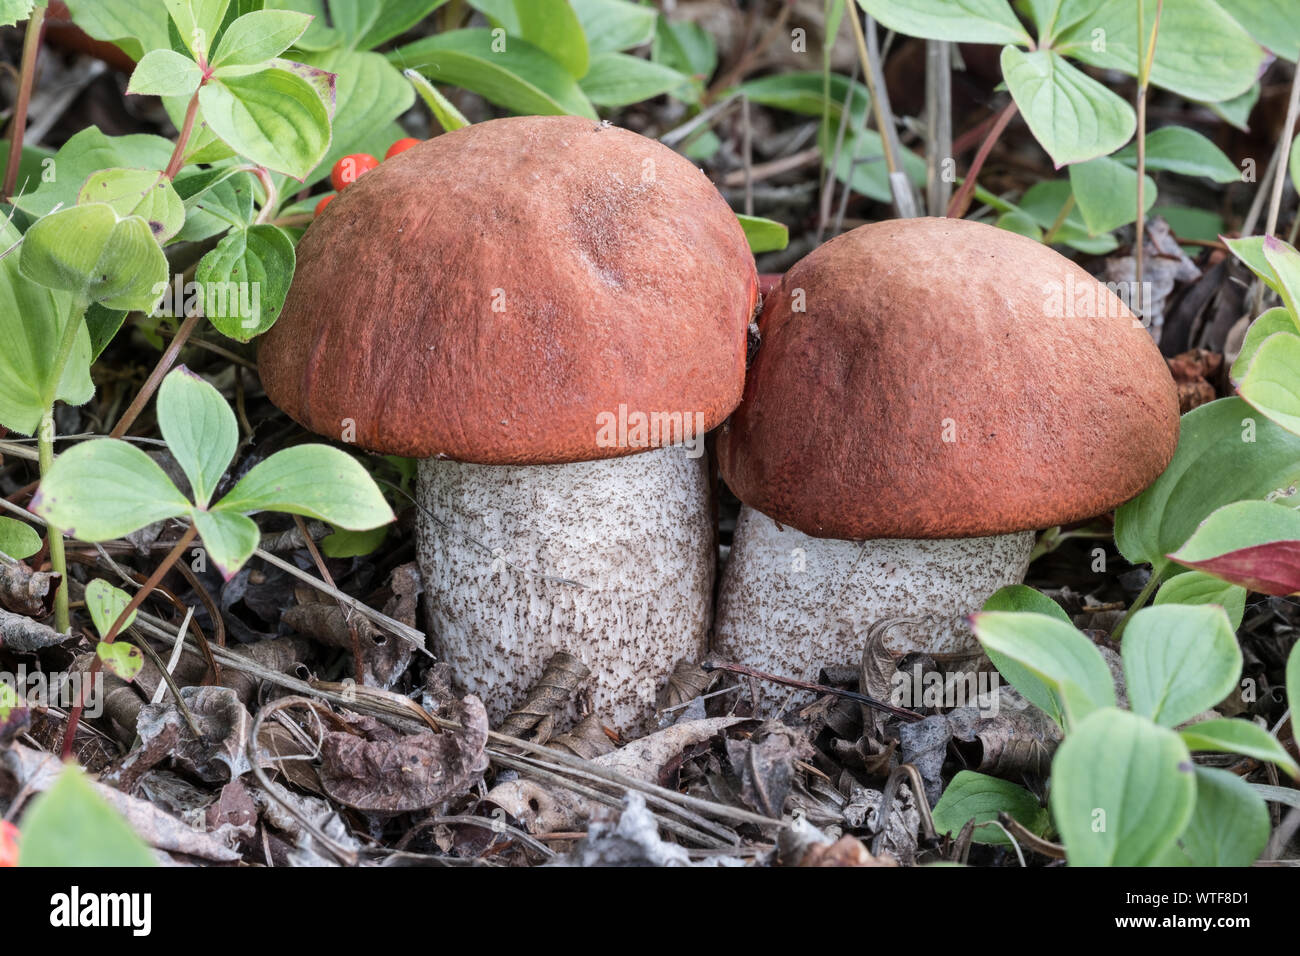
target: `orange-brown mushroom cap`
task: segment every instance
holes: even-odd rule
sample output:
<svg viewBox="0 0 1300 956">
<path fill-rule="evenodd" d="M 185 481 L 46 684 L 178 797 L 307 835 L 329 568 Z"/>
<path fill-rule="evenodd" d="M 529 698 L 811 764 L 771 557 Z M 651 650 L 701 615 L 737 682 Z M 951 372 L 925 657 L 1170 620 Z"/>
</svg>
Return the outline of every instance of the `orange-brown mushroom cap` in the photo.
<svg viewBox="0 0 1300 956">
<path fill-rule="evenodd" d="M 743 402 L 720 433 L 718 448 L 723 478 L 745 503 L 812 536 L 848 539 L 977 537 L 1047 527 L 1104 513 L 1138 493 L 1160 474 L 1173 456 L 1179 432 L 1178 399 L 1170 372 L 1149 335 L 1115 294 L 1076 265 L 1037 241 L 990 226 L 954 219 L 924 218 L 869 224 L 829 241 L 795 265 L 766 303 L 759 321 L 761 343 L 748 375 Z"/>
<path fill-rule="evenodd" d="M 628 416 L 682 413 L 712 429 L 738 404 L 743 387 L 747 327 L 757 298 L 756 270 L 743 232 L 726 202 L 696 166 L 653 139 L 577 117 L 515 117 L 470 126 L 415 146 L 355 180 L 314 222 L 299 244 L 297 270 L 282 314 L 262 342 L 259 366 L 270 399 L 310 430 L 339 437 L 351 426 L 357 445 L 374 451 L 491 464 L 559 463 L 613 457 L 645 450 L 634 442 L 612 443 L 601 431 L 597 416 Z"/>
</svg>

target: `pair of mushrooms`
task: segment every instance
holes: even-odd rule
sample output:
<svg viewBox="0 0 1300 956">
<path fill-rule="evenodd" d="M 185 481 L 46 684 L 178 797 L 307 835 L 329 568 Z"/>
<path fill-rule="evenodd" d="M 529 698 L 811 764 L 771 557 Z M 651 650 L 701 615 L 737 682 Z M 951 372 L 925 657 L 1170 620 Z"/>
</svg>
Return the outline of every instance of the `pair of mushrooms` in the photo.
<svg viewBox="0 0 1300 956">
<path fill-rule="evenodd" d="M 307 428 L 375 451 L 418 458 L 419 547 L 428 627 L 436 650 L 498 721 L 521 701 L 555 650 L 574 652 L 592 669 L 594 707 L 617 728 L 642 731 L 675 662 L 703 656 L 712 627 L 716 652 L 759 668 L 811 680 L 823 664 L 855 662 L 866 626 L 883 618 L 927 618 L 890 630 L 891 649 L 954 657 L 978 653 L 963 619 L 999 587 L 1022 580 L 1036 529 L 1103 513 L 1147 486 L 1170 461 L 1179 431 L 1175 386 L 1152 340 L 1111 292 L 1093 292 L 1101 313 L 1086 319 L 1050 306 L 1051 286 L 1099 288 L 1086 272 L 1039 243 L 992 227 L 948 219 L 895 220 L 862 227 L 827 243 L 792 268 L 769 297 L 759 322 L 761 345 L 746 376 L 747 329 L 759 296 L 754 261 L 732 211 L 699 169 L 655 140 L 573 117 L 519 117 L 486 122 L 437 137 L 386 162 L 342 193 L 304 235 L 285 311 L 263 341 L 259 366 L 270 399 Z M 716 535 L 705 433 L 721 425 L 716 454 L 725 481 L 744 503 L 712 620 Z"/>
</svg>

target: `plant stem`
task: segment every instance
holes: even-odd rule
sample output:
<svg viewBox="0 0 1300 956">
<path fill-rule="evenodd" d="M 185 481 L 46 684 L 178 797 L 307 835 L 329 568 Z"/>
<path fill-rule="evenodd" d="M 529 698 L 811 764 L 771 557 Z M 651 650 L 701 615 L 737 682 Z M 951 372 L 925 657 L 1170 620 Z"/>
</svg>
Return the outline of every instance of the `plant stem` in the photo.
<svg viewBox="0 0 1300 956">
<path fill-rule="evenodd" d="M 62 583 L 56 591 L 54 600 L 55 628 L 61 635 L 69 632 L 70 622 L 68 594 L 69 582 L 67 576 L 66 558 L 62 530 L 51 524 L 46 528 L 51 566 L 54 573 L 58 574 Z M 37 436 L 40 473 L 42 477 L 48 474 L 54 460 L 55 425 L 52 405 L 41 418 Z"/>
<path fill-rule="evenodd" d="M 1012 99 L 998 116 L 982 144 L 958 191 L 950 203 L 946 212 L 947 218 L 962 218 L 968 210 L 979 174 L 992 149 L 1019 108 Z"/>
<path fill-rule="evenodd" d="M 82 299 L 75 299 L 71 306 L 52 368 L 50 393 L 46 395 L 45 410 L 38 428 L 37 437 L 39 470 L 43 479 L 54 463 L 55 425 L 53 411 L 57 396 L 57 389 L 83 321 L 88 302 Z M 59 575 L 62 583 L 55 595 L 55 628 L 60 633 L 67 633 L 70 626 L 67 568 L 62 529 L 50 524 L 46 527 L 52 571 Z"/>
<path fill-rule="evenodd" d="M 896 213 L 901 218 L 911 218 L 917 216 L 916 199 L 912 192 L 911 183 L 902 169 L 901 160 L 902 149 L 895 125 L 884 78 L 877 38 L 875 20 L 855 9 L 849 9 L 846 14 L 853 28 L 855 43 L 862 66 L 863 76 L 871 96 L 871 104 L 880 136 Z M 868 34 L 858 16 L 865 17 Z"/>
<path fill-rule="evenodd" d="M 1135 295 L 1129 297 L 1131 301 L 1141 305 L 1133 310 L 1142 319 L 1147 304 L 1142 294 L 1144 277 L 1145 211 L 1145 148 L 1147 109 L 1147 100 L 1150 72 L 1153 64 L 1163 0 L 1157 0 L 1156 16 L 1147 53 L 1139 68 L 1137 95 L 1137 129 L 1136 133 L 1137 157 L 1135 248 Z M 1144 2 L 1137 2 L 1138 32 L 1139 44 L 1144 36 Z"/>
<path fill-rule="evenodd" d="M 160 583 L 168 571 L 174 566 L 197 535 L 197 526 L 192 522 L 164 559 L 127 604 L 102 639 L 103 643 L 112 644 L 133 614 Z M 82 685 L 78 700 L 70 713 L 62 747 L 62 757 L 66 760 L 71 758 L 76 730 L 84 708 L 87 685 L 92 685 L 102 666 L 102 660 L 97 654 L 91 664 L 87 682 Z"/>
<path fill-rule="evenodd" d="M 1070 195 L 1066 200 L 1052 225 L 1044 235 L 1043 242 L 1049 245 L 1055 238 L 1057 233 L 1062 227 L 1066 221 L 1070 213 L 1075 207 L 1075 198 L 1072 191 Z"/>
<path fill-rule="evenodd" d="M 1282 135 L 1282 154 L 1276 170 L 1270 200 L 1269 210 L 1265 234 L 1270 236 L 1275 235 L 1289 164 L 1286 160 L 1295 132 L 1297 116 L 1300 111 L 1300 66 L 1298 66 L 1292 81 L 1287 115 Z"/>
<path fill-rule="evenodd" d="M 266 194 L 266 199 L 255 220 L 255 224 L 263 224 L 269 222 L 278 210 L 279 202 L 279 196 L 270 172 L 265 167 L 251 165 L 244 168 L 258 178 L 261 183 Z"/>
<path fill-rule="evenodd" d="M 10 138 L 8 162 L 0 195 L 0 200 L 7 202 L 13 194 L 16 185 L 24 138 L 28 109 L 34 82 L 37 61 L 47 5 L 43 3 L 34 8 L 27 24 L 22 55 L 20 84 L 14 111 L 9 128 Z"/>
<path fill-rule="evenodd" d="M 163 175 L 169 180 L 173 180 L 184 166 L 184 153 L 193 130 L 199 105 L 199 95 L 203 82 L 193 95 L 188 105 L 182 128 L 180 132 L 172 155 Z"/>
<path fill-rule="evenodd" d="M 1111 639 L 1118 642 L 1122 636 L 1123 632 L 1133 615 L 1145 605 L 1161 582 L 1164 576 L 1163 571 L 1157 572 L 1154 568 L 1148 580 L 1111 635 Z"/>
<path fill-rule="evenodd" d="M 142 387 L 110 433 L 110 438 L 122 438 L 144 409 L 150 399 L 174 363 L 184 345 L 191 335 L 201 319 L 201 315 L 197 312 L 186 317 Z"/>
</svg>

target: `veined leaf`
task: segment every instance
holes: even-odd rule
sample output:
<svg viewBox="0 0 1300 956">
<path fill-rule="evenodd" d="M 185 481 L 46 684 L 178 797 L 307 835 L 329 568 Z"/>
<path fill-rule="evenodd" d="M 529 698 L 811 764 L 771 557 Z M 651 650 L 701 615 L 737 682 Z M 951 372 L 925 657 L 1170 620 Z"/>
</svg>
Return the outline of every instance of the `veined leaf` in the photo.
<svg viewBox="0 0 1300 956">
<path fill-rule="evenodd" d="M 1005 46 L 1001 58 L 1004 79 L 1028 126 L 1058 168 L 1111 153 L 1129 140 L 1136 129 L 1136 117 L 1131 107 L 1116 94 L 1069 63 L 1054 51 L 1037 51 L 1026 53 L 1013 46 Z"/>
<path fill-rule="evenodd" d="M 113 439 L 97 439 L 77 444 L 57 457 L 32 503 L 31 510 L 79 540 L 94 542 L 116 539 L 156 521 L 182 515 L 190 510 L 190 504 L 156 463 L 141 451 L 124 441 Z"/>
<path fill-rule="evenodd" d="M 1134 615 L 1123 634 L 1122 658 L 1131 711 L 1164 726 L 1174 727 L 1217 705 L 1235 688 L 1242 669 L 1242 656 L 1231 625 L 1223 609 L 1214 605 L 1166 605 L 1144 608 Z"/>
<path fill-rule="evenodd" d="M 1051 811 L 1072 866 L 1148 866 L 1158 864 L 1187 826 L 1194 811 L 1196 782 L 1189 750 L 1176 733 L 1129 712 L 1106 707 L 1084 718 L 1067 736 L 1055 755 L 1052 766 Z"/>
<path fill-rule="evenodd" d="M 1173 560 L 1260 593 L 1282 596 L 1300 592 L 1300 512 L 1282 502 L 1250 500 L 1233 503 L 1218 509 L 1205 519 L 1182 547 L 1169 556 Z"/>
</svg>

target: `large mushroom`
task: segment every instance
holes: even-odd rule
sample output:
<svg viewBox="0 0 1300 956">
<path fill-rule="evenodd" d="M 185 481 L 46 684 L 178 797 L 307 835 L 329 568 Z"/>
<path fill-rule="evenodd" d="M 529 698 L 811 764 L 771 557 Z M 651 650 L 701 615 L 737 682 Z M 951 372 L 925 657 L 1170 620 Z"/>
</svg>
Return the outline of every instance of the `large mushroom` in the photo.
<svg viewBox="0 0 1300 956">
<path fill-rule="evenodd" d="M 518 704 L 555 650 L 568 650 L 591 667 L 594 703 L 600 715 L 624 730 L 642 727 L 675 661 L 701 655 L 711 619 L 716 542 L 703 437 L 737 405 L 743 388 L 747 328 L 757 300 L 756 268 L 736 217 L 706 177 L 688 161 L 652 139 L 575 117 L 521 117 L 490 121 L 437 137 L 385 162 L 344 190 L 304 235 L 285 311 L 262 343 L 260 366 L 267 394 L 304 426 L 374 451 L 418 458 L 419 545 L 433 650 L 450 663 L 464 688 L 482 696 L 494 721 Z"/>
<path fill-rule="evenodd" d="M 743 504 L 719 594 L 714 650 L 757 668 L 811 680 L 825 664 L 857 664 L 868 628 L 882 621 L 903 621 L 884 631 L 884 647 L 896 656 L 915 650 L 946 660 L 978 657 L 979 649 L 965 621 L 996 589 L 1023 580 L 1037 530 L 1102 514 L 1138 493 L 1161 473 L 1174 453 L 1179 426 L 1177 393 L 1169 372 L 1150 336 L 1118 297 L 1075 264 L 1034 240 L 989 226 L 953 219 L 923 218 L 870 224 L 833 239 L 796 264 L 765 303 L 759 322 L 761 341 L 748 375 L 743 402 L 718 435 L 721 475 Z"/>
</svg>

